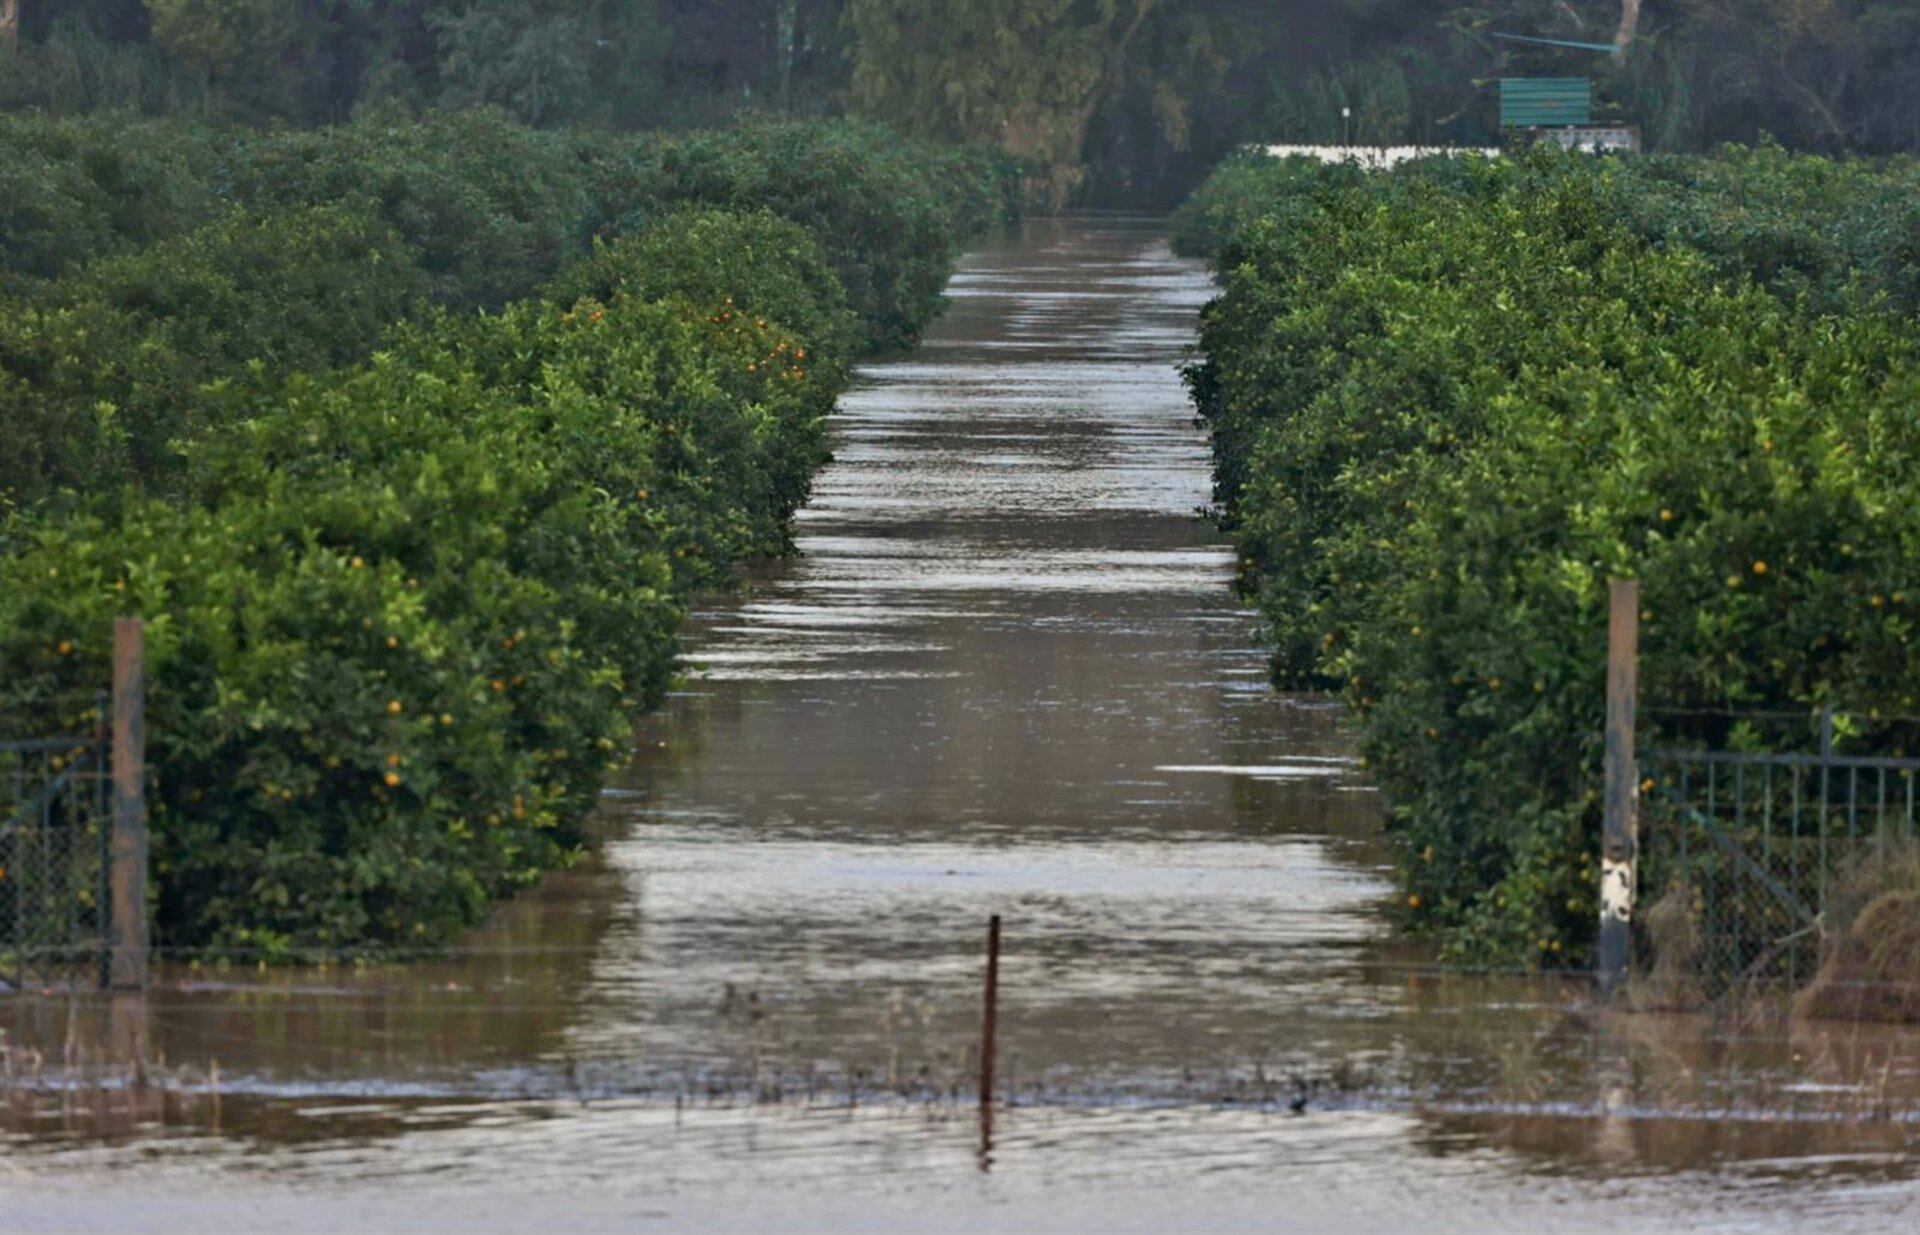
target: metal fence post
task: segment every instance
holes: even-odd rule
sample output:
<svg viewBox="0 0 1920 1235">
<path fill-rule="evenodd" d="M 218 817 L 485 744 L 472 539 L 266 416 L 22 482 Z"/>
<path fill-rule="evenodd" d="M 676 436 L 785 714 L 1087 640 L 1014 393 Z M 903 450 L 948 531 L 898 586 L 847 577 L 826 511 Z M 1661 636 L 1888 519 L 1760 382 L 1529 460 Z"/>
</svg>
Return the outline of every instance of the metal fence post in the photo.
<svg viewBox="0 0 1920 1235">
<path fill-rule="evenodd" d="M 1834 710 L 1830 704 L 1822 708 L 1820 720 L 1819 745 L 1819 783 L 1818 844 L 1819 880 L 1817 892 L 1816 912 L 1824 912 L 1827 898 L 1829 865 L 1828 854 L 1828 823 L 1835 742 Z"/>
<path fill-rule="evenodd" d="M 1001 915 L 992 914 L 989 921 L 983 1011 L 980 1081 L 980 1102 L 983 1112 L 989 1111 L 993 1101 L 997 1027 L 997 995 L 1001 932 Z"/>
<path fill-rule="evenodd" d="M 1635 755 L 1635 716 L 1637 697 L 1637 649 L 1639 597 L 1637 580 L 1610 581 L 1604 772 L 1604 815 L 1599 910 L 1598 975 L 1602 993 L 1611 994 L 1626 979 L 1630 958 L 1630 928 L 1635 892 L 1639 786 Z"/>
<path fill-rule="evenodd" d="M 120 617 L 115 621 L 112 688 L 111 773 L 112 832 L 111 857 L 110 983 L 114 989 L 142 989 L 148 984 L 150 947 L 147 896 L 149 841 L 145 795 L 145 699 L 144 626 L 138 617 Z"/>
<path fill-rule="evenodd" d="M 979 1119 L 980 1123 L 979 1166 L 982 1173 L 991 1169 L 993 1140 L 993 1113 L 996 1053 L 998 980 L 1001 938 L 1001 916 L 993 913 L 989 920 L 980 1063 Z"/>
</svg>

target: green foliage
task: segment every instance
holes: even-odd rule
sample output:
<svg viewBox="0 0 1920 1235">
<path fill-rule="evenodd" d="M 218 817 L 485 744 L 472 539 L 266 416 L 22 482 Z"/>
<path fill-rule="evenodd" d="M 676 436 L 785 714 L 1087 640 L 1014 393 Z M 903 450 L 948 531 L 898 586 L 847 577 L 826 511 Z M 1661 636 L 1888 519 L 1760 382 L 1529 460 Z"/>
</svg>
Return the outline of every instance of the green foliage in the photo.
<svg viewBox="0 0 1920 1235">
<path fill-rule="evenodd" d="M 294 380 L 272 406 L 192 448 L 197 506 L 137 505 L 111 526 L 89 518 L 40 522 L 1 567 L 0 662 L 23 701 L 55 697 L 103 674 L 108 617 L 137 611 L 151 623 L 159 918 L 171 942 L 292 950 L 433 943 L 474 920 L 488 900 L 565 859 L 631 712 L 657 700 L 668 675 L 682 596 L 743 554 L 775 549 L 821 455 L 819 424 L 844 372 L 842 355 L 805 368 L 806 343 L 774 322 L 724 320 L 671 275 L 596 300 L 523 302 L 491 316 L 446 315 L 405 329 L 370 364 L 331 380 Z M 787 279 L 827 289 L 829 305 L 797 307 L 830 321 L 832 275 L 800 249 L 788 256 Z"/>
<path fill-rule="evenodd" d="M 1840 312 L 1859 293 L 1886 295 L 1892 306 L 1907 313 L 1920 309 L 1920 163 L 1907 156 L 1889 160 L 1833 159 L 1792 153 L 1771 142 L 1754 147 L 1725 147 L 1712 158 L 1666 157 L 1638 160 L 1618 174 L 1633 176 L 1632 190 L 1618 195 L 1624 224 L 1656 246 L 1684 246 L 1703 253 L 1727 275 L 1747 275 L 1787 298 L 1806 297 L 1814 309 Z"/>
<path fill-rule="evenodd" d="M 1557 0 L 1396 0 L 1351 0 L 1337 6 L 1326 50 L 1271 65 L 1258 140 L 1335 142 L 1345 133 L 1368 143 L 1485 145 L 1498 136 L 1491 83 L 1503 77 L 1584 76 L 1593 79 L 1599 120 L 1636 125 L 1653 151 L 1697 151 L 1723 141 L 1753 142 L 1770 133 L 1804 149 L 1889 153 L 1911 149 L 1920 129 L 1912 103 L 1920 86 L 1920 12 L 1896 0 L 1820 0 L 1816 2 L 1730 5 L 1713 0 L 1670 0 L 1655 7 L 1625 2 L 1574 5 Z M 1624 48 L 1619 55 L 1499 40 L 1500 32 Z M 1299 12 L 1276 16 L 1298 23 Z M 1354 113 L 1343 125 L 1340 106 Z"/>
<path fill-rule="evenodd" d="M 735 211 L 706 207 L 689 207 L 659 216 L 637 233 L 611 242 L 599 241 L 590 256 L 572 266 L 543 292 L 548 299 L 570 301 L 590 297 L 605 301 L 621 294 L 649 299 L 681 298 L 705 313 L 743 320 L 772 319 L 818 347 L 825 370 L 857 352 L 862 326 L 846 303 L 846 293 L 809 231 L 766 210 Z"/>
<path fill-rule="evenodd" d="M 854 35 L 848 91 L 855 108 L 919 136 L 937 140 L 994 142 L 1028 168 L 1032 197 L 1056 209 L 1099 177 L 1106 192 L 1139 190 L 1126 180 L 1158 176 L 1153 164 L 1187 152 L 1198 130 L 1210 142 L 1219 144 L 1231 128 L 1217 120 L 1241 106 L 1227 87 L 1231 69 L 1271 53 L 1285 23 L 1282 14 L 1239 3 L 1194 3 L 1189 0 L 945 0 L 846 0 L 845 23 Z"/>
<path fill-rule="evenodd" d="M 483 560 L 469 562 L 486 608 L 466 623 L 440 621 L 397 560 L 367 560 L 343 547 L 363 542 L 376 554 L 406 515 L 391 496 L 370 488 L 320 495 L 308 502 L 232 502 L 209 512 L 151 504 L 110 528 L 88 520 L 42 526 L 24 550 L 0 565 L 8 583 L 3 617 L 13 706 L 64 684 L 100 679 L 106 668 L 105 631 L 114 612 L 138 611 L 149 623 L 156 905 L 160 941 L 173 946 L 217 943 L 281 954 L 290 948 L 431 942 L 476 915 L 487 897 L 523 882 L 566 855 L 557 792 L 522 739 L 516 700 L 490 687 L 504 654 L 476 640 L 503 617 L 535 620 L 550 598 Z"/>
<path fill-rule="evenodd" d="M 418 253 L 439 301 L 458 308 L 497 304 L 527 294 L 580 249 L 590 222 L 588 180 L 574 142 L 564 134 L 535 131 L 489 109 L 415 117 L 396 112 L 370 115 L 353 124 L 333 128 L 271 132 L 246 142 L 236 162 L 232 194 L 252 209 L 339 203 L 363 206 L 389 221 Z"/>
<path fill-rule="evenodd" d="M 127 42 L 104 37 L 83 17 L 57 22 L 48 37 L 11 46 L 0 38 L 0 110 L 43 107 L 59 115 L 125 109 L 151 114 L 202 115 L 208 111 L 207 88 L 175 67 L 160 49 L 147 42 Z"/>
<path fill-rule="evenodd" d="M 1351 164 L 1324 165 L 1303 155 L 1280 160 L 1255 151 L 1241 151 L 1224 160 L 1175 213 L 1171 226 L 1172 248 L 1182 256 L 1212 259 L 1222 252 L 1230 240 L 1258 220 L 1272 213 L 1315 209 L 1317 200 L 1306 188 L 1330 188 L 1341 180 L 1359 182 L 1366 174 Z"/>
<path fill-rule="evenodd" d="M 990 141 L 1024 161 L 1040 200 L 1168 205 L 1237 143 L 1293 141 L 1489 145 L 1499 137 L 1493 83 L 1504 76 L 1592 77 L 1601 119 L 1639 126 L 1650 150 L 1693 151 L 1774 134 L 1794 148 L 1891 153 L 1920 146 L 1920 10 L 1904 0 L 1661 1 L 1636 21 L 1640 3 L 1549 0 L 682 0 L 22 0 L 18 47 L 0 31 L 0 107 L 39 107 L 61 114 L 106 107 L 264 124 L 333 124 L 373 108 L 498 107 L 525 123 L 665 130 L 716 125 L 746 111 L 812 117 L 850 110 L 924 139 Z M 1621 56 L 1498 40 L 1500 31 L 1624 47 Z"/>
<path fill-rule="evenodd" d="M 223 193 L 246 203 L 201 228 L 77 267 L 0 304 L 0 412 L 15 431 L 0 447 L 0 472 L 32 508 L 11 521 L 0 565 L 0 669 L 6 714 L 47 720 L 104 680 L 112 616 L 137 612 L 149 621 L 157 911 L 163 942 L 292 958 L 444 942 L 502 895 L 569 859 L 633 715 L 663 694 L 688 593 L 722 584 L 742 556 L 781 552 L 825 450 L 823 423 L 859 349 L 874 337 L 915 335 L 933 312 L 960 239 L 1000 216 L 1012 177 L 1002 159 L 914 147 L 871 127 L 758 126 L 678 144 L 527 130 L 491 113 L 464 113 L 414 128 L 380 117 L 338 130 L 236 137 Z M 859 273 L 867 298 L 856 313 L 835 266 Z M 541 288 L 492 312 L 464 308 Z M 702 179 L 697 151 L 728 161 Z"/>
<path fill-rule="evenodd" d="M 418 252 L 439 300 L 458 306 L 494 305 L 527 293 L 579 250 L 589 229 L 604 221 L 590 216 L 588 155 L 611 159 L 621 142 L 608 138 L 586 149 L 571 136 L 528 129 L 493 110 L 416 117 L 392 110 L 372 113 L 347 126 L 262 133 L 190 123 L 145 120 L 113 113 L 70 119 L 31 115 L 0 116 L 0 285 L 10 276 L 55 277 L 80 262 L 139 247 L 206 223 L 236 204 L 254 212 L 313 205 L 358 205 L 387 220 Z"/>
<path fill-rule="evenodd" d="M 642 0 L 585 7 L 559 0 L 530 4 L 517 0 L 457 0 L 432 7 L 426 17 L 438 40 L 440 104 L 453 107 L 487 105 L 499 107 L 528 124 L 579 122 L 586 119 L 632 123 L 655 105 L 671 33 L 652 3 Z"/>
<path fill-rule="evenodd" d="M 946 141 L 998 140 L 1014 155 L 1034 162 L 1043 174 L 1042 190 L 1057 206 L 1083 175 L 1080 157 L 1093 102 L 1108 78 L 1109 59 L 1133 33 L 1132 14 L 1151 10 L 1151 0 L 1083 5 L 1067 0 L 977 0 L 953 5 L 923 0 L 851 0 L 846 16 L 858 39 L 851 89 L 867 114 L 894 117 L 918 135 Z"/>
<path fill-rule="evenodd" d="M 1424 127 L 1415 113 L 1413 89 L 1405 69 L 1394 58 L 1347 61 L 1335 68 L 1311 71 L 1296 83 L 1275 88 L 1264 117 L 1264 135 L 1273 142 L 1379 146 L 1402 145 L 1414 139 Z"/>
<path fill-rule="evenodd" d="M 1891 265 L 1852 267 L 1865 254 L 1888 253 L 1859 194 L 1877 200 L 1906 167 L 1827 169 L 1765 151 L 1729 153 L 1717 167 L 1540 156 L 1502 164 L 1463 160 L 1374 176 L 1297 164 L 1265 170 L 1275 208 L 1232 230 L 1218 257 L 1225 293 L 1207 310 L 1193 390 L 1214 433 L 1221 508 L 1276 643 L 1275 674 L 1285 684 L 1339 686 L 1361 721 L 1365 751 L 1387 793 L 1410 925 L 1438 933 L 1451 956 L 1480 961 L 1578 963 L 1591 936 L 1599 808 L 1606 580 L 1641 579 L 1643 723 L 1659 735 L 1650 708 L 1811 708 L 1836 699 L 1862 711 L 1910 711 L 1920 686 L 1912 645 L 1920 595 L 1909 572 L 1920 542 L 1914 475 L 1920 432 L 1908 409 L 1920 386 L 1920 347 L 1904 318 L 1852 287 L 1899 281 Z M 1239 166 L 1205 202 L 1191 237 L 1246 215 L 1255 170 Z M 1703 251 L 1674 222 L 1704 217 L 1721 224 Z M 1783 233 L 1820 243 L 1776 245 Z"/>
<path fill-rule="evenodd" d="M 326 6 L 303 0 L 143 0 L 150 15 L 152 41 L 185 80 L 205 84 L 208 98 L 219 110 L 241 116 L 298 114 L 309 101 L 314 83 L 299 70 L 302 63 L 312 61 L 324 34 Z"/>
<path fill-rule="evenodd" d="M 273 61 L 285 56 L 292 48 L 302 25 L 297 0 L 144 0 L 151 16 L 153 38 L 160 47 L 192 68 L 207 74 L 235 72 L 249 60 Z"/>
<path fill-rule="evenodd" d="M 657 153 L 660 180 L 654 192 L 655 209 L 688 202 L 733 208 L 763 207 L 806 228 L 816 238 L 845 287 L 851 305 L 867 325 L 866 346 L 878 350 L 910 346 L 936 311 L 960 243 L 1005 216 L 1016 168 L 1012 161 L 980 155 L 961 157 L 902 140 L 880 126 L 848 121 L 801 124 L 758 121 L 666 142 Z"/>
<path fill-rule="evenodd" d="M 584 255 L 587 237 L 641 227 L 633 255 L 584 266 L 570 285 L 578 294 L 598 270 L 718 306 L 731 291 L 750 312 L 784 322 L 827 355 L 912 340 L 935 312 L 960 242 L 1004 215 L 1019 172 L 986 149 L 945 150 L 910 144 L 874 126 L 759 124 L 678 140 L 532 130 L 491 111 L 471 111 L 413 121 L 385 114 L 333 129 L 256 134 L 118 119 L 12 121 L 27 148 L 76 152 L 93 173 L 76 189 L 70 164 L 44 157 L 19 161 L 22 204 L 10 218 L 36 272 L 67 275 L 46 284 L 21 279 L 17 296 L 0 300 L 0 407 L 14 431 L 0 447 L 0 506 L 112 491 L 125 483 L 177 494 L 180 458 L 176 445 L 242 420 L 288 374 L 321 372 L 366 356 L 389 324 L 434 303 L 460 310 L 527 296 Z M 108 141 L 151 138 L 154 149 L 203 152 L 200 184 L 189 162 L 148 202 L 160 174 L 136 159 L 129 171 Z M 692 201 L 750 213 L 738 220 L 714 212 L 674 215 Z M 226 212 L 193 232 L 169 234 L 201 210 Z M 71 268 L 90 249 L 122 255 Z M 185 202 L 180 220 L 163 213 L 173 201 Z M 824 250 L 837 274 L 815 270 Z"/>
<path fill-rule="evenodd" d="M 843 78 L 844 46 L 837 0 L 353 0 L 17 0 L 25 9 L 18 47 L 0 27 L 0 106 L 35 106 L 63 113 L 101 107 L 135 107 L 153 113 L 310 124 L 341 120 L 365 108 L 397 102 L 426 107 L 498 106 L 526 122 L 552 125 L 605 124 L 627 129 L 723 123 L 744 108 L 775 106 L 801 114 L 817 114 Z"/>
<path fill-rule="evenodd" d="M 28 296 L 0 300 L 0 414 L 10 429 L 0 444 L 0 504 L 34 503 L 62 493 L 111 493 L 124 483 L 177 492 L 180 476 L 179 443 L 222 427 L 221 403 L 203 394 L 208 383 L 227 381 L 248 389 L 276 375 L 333 368 L 364 356 L 390 324 L 424 304 L 428 281 L 395 231 L 362 211 L 325 205 L 256 216 L 236 214 L 135 253 L 103 259 Z"/>
<path fill-rule="evenodd" d="M 19 283 L 23 276 L 50 278 L 77 262 L 143 245 L 213 219 L 222 209 L 217 186 L 225 142 L 213 132 L 187 125 L 145 120 L 122 114 L 106 114 L 75 120 L 0 114 L 0 290 Z"/>
</svg>

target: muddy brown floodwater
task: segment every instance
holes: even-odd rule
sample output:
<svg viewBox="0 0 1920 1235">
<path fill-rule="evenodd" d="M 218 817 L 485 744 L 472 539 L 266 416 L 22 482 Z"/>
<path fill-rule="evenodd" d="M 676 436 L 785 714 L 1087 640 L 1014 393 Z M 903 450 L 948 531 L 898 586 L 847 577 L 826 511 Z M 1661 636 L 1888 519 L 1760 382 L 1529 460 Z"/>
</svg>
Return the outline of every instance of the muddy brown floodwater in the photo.
<svg viewBox="0 0 1920 1235">
<path fill-rule="evenodd" d="M 799 524 L 799 553 L 697 615 L 684 687 L 642 728 L 633 767 L 609 793 L 599 856 L 509 906 L 450 959 L 410 967 L 265 974 L 173 968 L 146 1001 L 0 996 L 0 1230 L 290 1230 L 1005 1229 L 1894 1230 L 1920 1216 L 1920 1052 L 1913 1034 L 1596 1013 L 1581 982 L 1444 975 L 1388 940 L 1378 807 L 1332 705 L 1268 692 L 1252 621 L 1230 596 L 1231 556 L 1194 512 L 1208 499 L 1207 455 L 1175 372 L 1210 284 L 1169 252 L 1156 220 L 1098 216 L 1034 221 L 965 261 L 950 311 L 915 355 L 866 369 L 834 422 L 836 452 Z M 1004 916 L 999 1070 L 1006 1102 L 985 1148 L 966 1092 L 975 1064 L 985 923 Z"/>
</svg>

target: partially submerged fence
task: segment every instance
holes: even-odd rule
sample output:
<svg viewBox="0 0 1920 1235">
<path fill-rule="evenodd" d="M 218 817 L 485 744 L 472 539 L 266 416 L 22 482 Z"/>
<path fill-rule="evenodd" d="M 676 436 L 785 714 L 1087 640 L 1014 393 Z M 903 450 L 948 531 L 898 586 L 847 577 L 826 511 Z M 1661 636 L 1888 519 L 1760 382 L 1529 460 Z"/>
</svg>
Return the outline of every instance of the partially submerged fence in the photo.
<svg viewBox="0 0 1920 1235">
<path fill-rule="evenodd" d="M 102 984 L 108 979 L 108 955 L 105 945 L 110 900 L 108 851 L 111 838 L 107 741 L 103 725 L 91 733 L 27 739 L 0 739 L 0 912 L 0 980 L 15 985 L 71 984 L 92 972 Z M 104 698 L 97 714 L 105 716 Z"/>
<path fill-rule="evenodd" d="M 144 641 L 141 624 L 133 618 L 116 622 L 112 690 L 71 711 L 85 731 L 0 737 L 0 981 L 9 985 L 142 987 L 147 981 L 149 946 L 146 887 L 148 852 L 145 801 Z M 0 726 L 30 726 L 28 719 L 0 715 Z"/>
<path fill-rule="evenodd" d="M 1674 978 L 1681 974 L 1698 995 L 1709 998 L 1760 983 L 1801 987 L 1820 969 L 1824 950 L 1860 909 L 1887 863 L 1920 840 L 1920 758 L 1900 752 L 1915 743 L 1885 741 L 1873 754 L 1841 750 L 1842 737 L 1885 722 L 1863 724 L 1829 709 L 1815 714 L 1713 712 L 1713 736 L 1645 742 L 1637 726 L 1637 586 L 1626 581 L 1614 583 L 1610 618 L 1603 879 L 1598 957 L 1602 988 L 1612 989 L 1627 978 L 1636 944 Z"/>
<path fill-rule="evenodd" d="M 1641 755 L 1648 842 L 1640 879 L 1650 903 L 1643 916 L 1658 948 L 1663 927 L 1670 934 L 1664 946 L 1688 950 L 1707 994 L 1754 982 L 1806 983 L 1820 966 L 1822 942 L 1855 915 L 1881 864 L 1916 836 L 1916 780 L 1920 778 L 1920 758 L 1838 753 L 1833 712 L 1814 720 L 1816 750 L 1791 750 L 1796 735 L 1783 734 L 1774 739 L 1789 749 L 1646 750 Z"/>
</svg>

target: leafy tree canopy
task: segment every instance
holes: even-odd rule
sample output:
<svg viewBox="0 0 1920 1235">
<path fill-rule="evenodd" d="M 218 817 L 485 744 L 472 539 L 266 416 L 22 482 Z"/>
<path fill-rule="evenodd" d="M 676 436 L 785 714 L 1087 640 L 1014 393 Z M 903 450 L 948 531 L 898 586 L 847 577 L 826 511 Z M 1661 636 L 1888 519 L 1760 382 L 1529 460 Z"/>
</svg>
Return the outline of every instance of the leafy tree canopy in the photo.
<svg viewBox="0 0 1920 1235">
<path fill-rule="evenodd" d="M 1887 153 L 1920 145 L 1920 7 L 1901 0 L 1146 0 L 0 0 L 0 106 L 39 106 L 63 112 L 112 107 L 306 123 L 343 121 L 370 104 L 497 106 L 528 123 L 654 128 L 714 124 L 743 109 L 807 115 L 856 110 L 917 136 L 991 139 L 1032 164 L 1034 185 L 1051 199 L 1173 201 L 1234 145 L 1248 141 L 1487 142 L 1497 139 L 1495 85 L 1502 76 L 1588 76 L 1601 118 L 1640 126 L 1651 149 L 1686 150 L 1771 135 L 1792 148 Z M 1501 33 L 1592 44 L 1598 51 L 1509 41 Z"/>
</svg>

